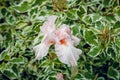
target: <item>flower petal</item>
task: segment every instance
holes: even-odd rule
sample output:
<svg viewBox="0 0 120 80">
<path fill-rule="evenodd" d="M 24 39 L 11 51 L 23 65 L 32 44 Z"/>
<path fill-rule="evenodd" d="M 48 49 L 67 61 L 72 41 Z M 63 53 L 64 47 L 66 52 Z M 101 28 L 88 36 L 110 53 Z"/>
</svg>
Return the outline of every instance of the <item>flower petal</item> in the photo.
<svg viewBox="0 0 120 80">
<path fill-rule="evenodd" d="M 43 57 L 47 55 L 50 45 L 46 45 L 45 43 L 42 43 L 38 45 L 33 48 L 34 51 L 35 49 L 35 54 L 36 58 L 34 59 L 39 60 L 43 58 Z"/>
<path fill-rule="evenodd" d="M 54 34 L 50 33 L 52 34 L 45 34 L 41 42 L 42 43 L 38 45 L 33 48 L 35 51 L 35 55 L 37 60 L 39 60 L 43 58 L 43 57 L 47 55 L 48 51 L 50 46 L 55 43 L 55 38 Z"/>
<path fill-rule="evenodd" d="M 79 55 L 83 52 L 79 49 L 75 48 L 75 47 L 70 45 L 68 46 L 67 46 L 56 44 L 55 49 L 57 55 L 60 61 L 68 65 L 69 66 L 76 66 L 77 65 L 77 61 L 79 57 Z"/>
<path fill-rule="evenodd" d="M 71 35 L 73 36 L 71 37 L 75 46 L 77 46 L 79 44 L 80 40 L 80 39 L 75 36 Z"/>
<path fill-rule="evenodd" d="M 47 19 L 48 20 L 44 22 L 43 26 L 40 27 L 41 30 L 44 34 L 49 33 L 50 33 L 56 30 L 55 26 L 55 22 L 57 18 L 57 16 L 53 15 L 52 16 L 48 16 Z"/>
<path fill-rule="evenodd" d="M 38 45 L 33 48 L 34 49 L 36 54 L 34 55 L 36 55 L 36 59 L 40 60 L 41 59 L 45 56 L 47 55 L 50 45 L 53 45 L 51 44 L 55 43 L 55 35 L 54 31 L 56 30 L 55 25 L 55 21 L 57 18 L 57 16 L 53 16 L 55 15 L 51 16 L 48 17 L 46 22 L 45 22 L 41 28 L 40 28 L 44 35 L 43 40 L 42 38 L 41 44 Z"/>
<path fill-rule="evenodd" d="M 59 29 L 63 32 L 65 32 L 70 35 L 71 33 L 69 26 L 65 24 L 64 24 L 62 25 L 61 25 Z"/>
<path fill-rule="evenodd" d="M 70 39 L 71 32 L 70 31 L 69 27 L 67 25 L 63 24 L 63 26 L 62 24 L 58 30 L 57 29 L 55 33 L 57 38 L 59 39 L 57 40 L 68 39 L 69 38 Z"/>
</svg>

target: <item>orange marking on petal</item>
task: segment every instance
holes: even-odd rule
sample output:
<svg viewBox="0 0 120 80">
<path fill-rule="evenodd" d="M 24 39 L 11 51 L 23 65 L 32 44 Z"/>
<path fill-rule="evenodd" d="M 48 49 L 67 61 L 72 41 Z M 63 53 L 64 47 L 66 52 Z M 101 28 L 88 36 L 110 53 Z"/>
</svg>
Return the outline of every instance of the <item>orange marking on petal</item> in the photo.
<svg viewBox="0 0 120 80">
<path fill-rule="evenodd" d="M 62 45 L 66 45 L 68 43 L 64 40 L 66 39 L 62 39 L 61 41 L 60 39 L 60 42 Z"/>
</svg>

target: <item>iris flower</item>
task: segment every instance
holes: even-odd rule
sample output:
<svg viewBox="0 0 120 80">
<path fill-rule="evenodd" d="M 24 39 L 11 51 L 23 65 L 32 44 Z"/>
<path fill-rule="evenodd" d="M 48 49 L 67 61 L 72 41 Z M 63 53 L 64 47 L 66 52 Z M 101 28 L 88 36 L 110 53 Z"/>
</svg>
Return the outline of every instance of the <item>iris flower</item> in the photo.
<svg viewBox="0 0 120 80">
<path fill-rule="evenodd" d="M 49 47 L 54 44 L 55 46 L 55 50 L 56 54 L 61 62 L 67 64 L 69 66 L 76 66 L 77 64 L 77 60 L 79 59 L 79 55 L 83 52 L 79 49 L 78 49 L 75 47 L 74 46 L 79 44 L 80 40 L 80 39 L 72 35 L 70 30 L 69 27 L 70 26 L 64 25 L 66 24 L 61 25 L 59 29 L 56 29 L 55 26 L 55 22 L 57 18 L 57 17 L 53 15 L 54 16 L 50 16 L 47 18 L 47 22 L 46 20 L 41 28 L 40 26 L 40 28 L 44 35 L 42 40 L 41 43 L 33 48 L 34 49 L 36 58 L 35 59 L 39 60 L 43 58 L 45 56 L 46 56 L 49 50 Z"/>
</svg>

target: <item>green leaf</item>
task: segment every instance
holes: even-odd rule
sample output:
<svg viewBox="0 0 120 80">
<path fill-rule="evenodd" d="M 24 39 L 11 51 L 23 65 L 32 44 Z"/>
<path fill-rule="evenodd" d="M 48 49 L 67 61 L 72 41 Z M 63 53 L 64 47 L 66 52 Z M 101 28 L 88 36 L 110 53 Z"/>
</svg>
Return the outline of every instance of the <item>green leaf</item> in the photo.
<svg viewBox="0 0 120 80">
<path fill-rule="evenodd" d="M 90 31 L 86 30 L 85 33 L 85 38 L 86 40 L 89 44 L 98 45 L 96 41 L 95 42 L 96 37 L 92 31 Z"/>
<path fill-rule="evenodd" d="M 74 24 L 72 27 L 73 35 L 75 35 L 79 33 L 80 29 L 79 25 L 80 26 L 79 24 Z"/>
<path fill-rule="evenodd" d="M 120 21 L 117 21 L 114 26 L 113 28 L 116 29 L 116 28 L 120 28 Z"/>
<path fill-rule="evenodd" d="M 5 74 L 9 79 L 14 80 L 12 79 L 17 79 L 17 77 L 15 73 L 11 70 L 4 70 L 3 74 L 4 72 L 4 76 Z"/>
<path fill-rule="evenodd" d="M 96 25 L 96 29 L 103 30 L 104 29 L 104 25 L 103 22 L 99 21 L 98 21 L 94 24 Z"/>
<path fill-rule="evenodd" d="M 28 13 L 29 16 L 34 19 L 36 16 L 40 15 L 39 6 L 34 6 L 36 7 L 31 7 L 33 8 L 29 10 Z"/>
<path fill-rule="evenodd" d="M 115 38 L 115 43 L 120 49 L 120 39 L 119 38 Z"/>
<path fill-rule="evenodd" d="M 8 52 L 4 51 L 0 54 L 0 60 L 2 60 L 6 57 L 7 53 Z"/>
<path fill-rule="evenodd" d="M 12 69 L 16 75 L 19 75 L 21 73 L 18 71 L 19 69 L 17 65 L 18 64 L 14 64 L 12 67 Z"/>
<path fill-rule="evenodd" d="M 109 21 L 114 22 L 116 20 L 114 15 L 110 15 L 112 16 L 107 15 L 106 18 L 109 23 Z"/>
<path fill-rule="evenodd" d="M 92 48 L 91 49 L 88 53 L 89 56 L 94 57 L 98 56 L 100 54 L 101 48 L 97 46 L 96 48 L 96 46 Z"/>
<path fill-rule="evenodd" d="M 109 67 L 107 74 L 108 76 L 109 77 L 115 80 L 119 80 L 119 72 L 115 69 L 113 67 Z"/>
<path fill-rule="evenodd" d="M 98 77 L 97 80 L 105 80 L 105 78 L 103 77 Z"/>
<path fill-rule="evenodd" d="M 91 16 L 87 15 L 81 19 L 87 24 L 87 25 L 92 23 L 92 21 Z"/>
<path fill-rule="evenodd" d="M 2 63 L 1 65 L 0 63 L 0 71 L 1 71 L 5 70 L 6 66 L 6 63 Z"/>
<path fill-rule="evenodd" d="M 119 9 L 117 13 L 118 15 L 119 17 L 120 15 L 120 11 Z"/>
<path fill-rule="evenodd" d="M 27 22 L 26 22 L 21 21 L 17 22 L 16 26 L 17 24 L 17 29 L 22 29 L 28 25 Z"/>
<path fill-rule="evenodd" d="M 5 24 L 1 24 L 0 27 L 0 31 L 9 30 L 7 29 L 11 28 L 11 25 L 10 25 L 6 23 Z"/>
<path fill-rule="evenodd" d="M 112 34 L 117 35 L 119 35 L 120 33 L 120 28 L 117 28 L 112 30 Z"/>
<path fill-rule="evenodd" d="M 31 5 L 27 2 L 25 1 L 23 2 L 19 5 L 15 6 L 14 8 L 17 12 L 22 13 L 27 12 L 30 8 L 31 10 Z"/>
<path fill-rule="evenodd" d="M 77 13 L 78 16 L 81 20 L 82 18 L 86 12 L 85 7 L 84 6 L 80 6 L 79 11 L 78 9 Z"/>
<path fill-rule="evenodd" d="M 109 6 L 109 4 L 110 0 L 103 0 L 104 7 L 105 6 Z"/>
<path fill-rule="evenodd" d="M 10 63 L 19 64 L 23 64 L 24 62 L 24 58 L 22 57 L 18 57 L 20 58 L 13 58 L 9 61 Z"/>
<path fill-rule="evenodd" d="M 1 12 L 1 15 L 5 16 L 7 11 L 7 9 L 6 8 L 2 8 L 1 10 L 0 8 Z"/>
<path fill-rule="evenodd" d="M 74 9 L 67 12 L 67 17 L 72 20 L 76 20 L 77 18 L 77 10 Z"/>
<path fill-rule="evenodd" d="M 94 76 L 90 73 L 88 72 L 84 72 L 86 73 L 84 74 L 86 79 L 92 79 L 93 77 Z"/>
<path fill-rule="evenodd" d="M 54 77 L 50 77 L 49 80 L 56 80 L 56 78 Z"/>
<path fill-rule="evenodd" d="M 49 63 L 50 65 L 50 60 L 44 60 L 46 61 L 42 61 L 41 66 L 44 67 L 48 65 Z"/>
<path fill-rule="evenodd" d="M 96 14 L 91 14 L 92 22 L 95 22 L 100 21 L 100 16 L 97 12 Z"/>
<path fill-rule="evenodd" d="M 34 6 L 35 5 L 40 5 L 47 0 L 35 0 Z"/>
<path fill-rule="evenodd" d="M 100 30 L 97 29 L 93 27 L 90 27 L 90 30 L 95 34 L 100 34 L 101 33 Z"/>
</svg>

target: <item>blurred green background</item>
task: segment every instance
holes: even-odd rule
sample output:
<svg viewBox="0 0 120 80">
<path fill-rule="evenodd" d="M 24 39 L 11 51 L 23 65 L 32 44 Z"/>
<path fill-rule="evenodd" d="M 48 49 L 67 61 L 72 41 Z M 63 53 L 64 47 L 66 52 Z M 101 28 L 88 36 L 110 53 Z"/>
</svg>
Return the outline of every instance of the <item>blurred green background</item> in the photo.
<svg viewBox="0 0 120 80">
<path fill-rule="evenodd" d="M 0 80 L 55 80 L 57 79 L 57 75 L 58 73 L 62 73 L 65 80 L 120 80 L 120 1 L 118 0 L 0 0 Z M 45 20 L 47 15 L 57 15 L 58 17 L 57 21 L 56 22 L 56 26 L 59 27 L 62 23 L 69 25 L 73 35 L 77 36 L 81 39 L 81 43 L 76 47 L 79 48 L 84 52 L 80 55 L 80 57 L 78 61 L 78 67 L 76 72 L 74 68 L 71 68 L 64 64 L 59 61 L 55 54 L 54 47 L 54 46 L 51 47 L 47 56 L 42 59 L 43 60 L 38 61 L 34 61 L 35 56 L 35 52 L 33 51 L 33 47 L 38 44 L 39 44 L 43 36 L 40 35 L 41 32 L 39 27 L 43 24 Z"/>
</svg>

